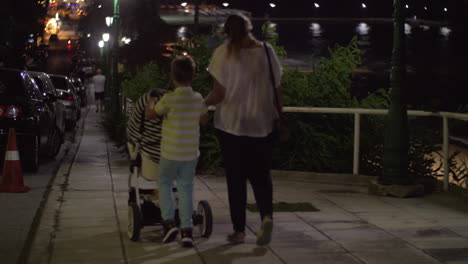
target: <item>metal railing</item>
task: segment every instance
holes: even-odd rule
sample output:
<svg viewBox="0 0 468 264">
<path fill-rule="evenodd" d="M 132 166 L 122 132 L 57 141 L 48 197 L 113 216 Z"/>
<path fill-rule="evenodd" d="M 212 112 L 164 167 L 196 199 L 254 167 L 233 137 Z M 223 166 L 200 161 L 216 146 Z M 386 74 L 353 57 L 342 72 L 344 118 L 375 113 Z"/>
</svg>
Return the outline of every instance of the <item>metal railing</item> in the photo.
<svg viewBox="0 0 468 264">
<path fill-rule="evenodd" d="M 332 114 L 354 114 L 354 132 L 353 155 L 353 175 L 359 175 L 360 142 L 360 135 L 361 125 L 360 123 L 361 115 L 384 115 L 388 114 L 388 109 L 372 109 L 350 108 L 335 108 L 313 107 L 284 107 L 283 110 L 286 113 L 309 113 Z M 445 112 L 431 112 L 416 110 L 408 110 L 407 112 L 408 116 L 413 116 L 436 117 L 442 118 L 443 136 L 443 159 L 442 159 L 444 175 L 443 180 L 443 187 L 446 192 L 449 186 L 449 134 L 448 119 L 455 119 L 468 121 L 468 114 Z M 132 109 L 133 103 L 130 99 L 126 98 L 124 108 L 127 114 L 130 114 Z M 210 107 L 210 111 L 215 109 Z"/>
<path fill-rule="evenodd" d="M 354 114 L 354 122 L 353 167 L 353 175 L 359 175 L 360 138 L 360 119 L 361 115 L 384 115 L 388 114 L 388 109 L 371 109 L 349 108 L 332 108 L 310 107 L 284 107 L 283 111 L 287 113 L 314 113 L 337 114 Z M 407 112 L 408 116 L 415 116 L 438 117 L 442 118 L 443 134 L 443 157 L 442 161 L 443 165 L 444 176 L 443 180 L 444 190 L 447 191 L 449 186 L 449 134 L 448 119 L 456 119 L 468 121 L 468 114 L 445 112 L 430 112 L 415 110 L 408 110 Z"/>
</svg>

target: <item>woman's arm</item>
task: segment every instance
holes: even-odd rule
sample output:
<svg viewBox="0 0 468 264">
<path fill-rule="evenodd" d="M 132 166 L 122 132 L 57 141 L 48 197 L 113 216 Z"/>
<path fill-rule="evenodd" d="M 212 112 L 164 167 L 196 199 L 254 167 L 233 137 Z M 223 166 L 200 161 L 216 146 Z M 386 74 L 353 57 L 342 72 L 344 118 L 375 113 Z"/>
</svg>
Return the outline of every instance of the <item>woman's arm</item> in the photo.
<svg viewBox="0 0 468 264">
<path fill-rule="evenodd" d="M 215 78 L 213 78 L 214 82 L 213 83 L 213 88 L 204 101 L 205 105 L 209 106 L 218 104 L 219 103 L 223 101 L 225 96 L 226 88 L 219 83 Z"/>
</svg>

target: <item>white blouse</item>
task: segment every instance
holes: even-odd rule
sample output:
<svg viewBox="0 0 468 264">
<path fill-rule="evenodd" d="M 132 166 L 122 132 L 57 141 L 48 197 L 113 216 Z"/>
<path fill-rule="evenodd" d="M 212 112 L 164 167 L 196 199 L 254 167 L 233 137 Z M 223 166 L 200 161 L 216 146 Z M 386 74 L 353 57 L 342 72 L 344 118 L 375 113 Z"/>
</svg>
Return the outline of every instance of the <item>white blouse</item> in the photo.
<svg viewBox="0 0 468 264">
<path fill-rule="evenodd" d="M 271 133 L 273 129 L 273 122 L 278 116 L 276 108 L 267 55 L 264 47 L 241 49 L 240 53 L 238 58 L 227 58 L 227 41 L 216 49 L 211 59 L 208 70 L 211 74 L 221 85 L 225 87 L 226 91 L 224 100 L 216 106 L 214 125 L 218 129 L 231 134 L 239 136 L 264 137 Z M 281 82 L 282 70 L 276 54 L 271 46 L 267 43 L 267 47 L 270 55 L 275 82 L 275 88 L 279 87 Z"/>
</svg>

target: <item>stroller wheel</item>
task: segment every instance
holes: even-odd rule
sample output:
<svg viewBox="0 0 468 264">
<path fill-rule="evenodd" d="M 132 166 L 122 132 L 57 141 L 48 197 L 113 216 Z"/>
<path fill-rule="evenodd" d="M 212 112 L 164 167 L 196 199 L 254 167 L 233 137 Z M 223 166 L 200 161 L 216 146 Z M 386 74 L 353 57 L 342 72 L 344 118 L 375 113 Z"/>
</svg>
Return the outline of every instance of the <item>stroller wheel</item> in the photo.
<svg viewBox="0 0 468 264">
<path fill-rule="evenodd" d="M 195 218 L 194 224 L 199 227 L 198 228 L 200 233 L 201 238 L 202 237 L 208 238 L 211 235 L 213 227 L 213 219 L 212 212 L 211 208 L 209 204 L 206 200 L 201 200 L 198 204 L 197 211 L 194 218 Z"/>
<path fill-rule="evenodd" d="M 134 241 L 138 241 L 140 238 L 140 231 L 142 227 L 142 223 L 141 214 L 139 209 L 136 203 L 133 202 L 129 204 L 128 219 L 128 228 L 127 233 L 130 240 Z"/>
</svg>

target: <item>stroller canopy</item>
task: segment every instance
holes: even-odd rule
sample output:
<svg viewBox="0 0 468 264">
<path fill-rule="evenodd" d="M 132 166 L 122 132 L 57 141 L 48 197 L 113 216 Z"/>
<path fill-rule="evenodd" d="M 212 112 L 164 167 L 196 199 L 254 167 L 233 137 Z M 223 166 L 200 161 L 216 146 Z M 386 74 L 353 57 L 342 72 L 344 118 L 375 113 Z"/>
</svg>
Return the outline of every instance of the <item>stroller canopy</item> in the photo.
<svg viewBox="0 0 468 264">
<path fill-rule="evenodd" d="M 146 120 L 144 116 L 147 101 L 151 98 L 151 94 L 155 95 L 158 99 L 162 97 L 163 93 L 162 91 L 154 90 L 143 94 L 138 100 L 133 110 L 127 126 L 127 136 L 129 141 L 133 146 L 140 142 L 140 152 L 159 165 L 160 155 L 161 132 L 162 126 L 162 118 L 157 118 L 153 120 Z"/>
</svg>

